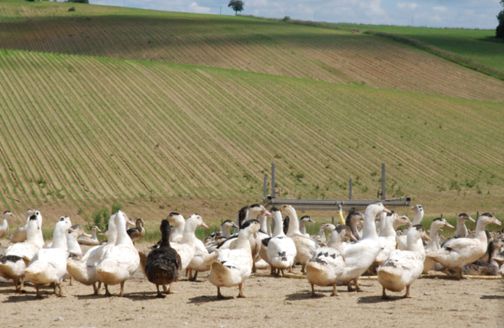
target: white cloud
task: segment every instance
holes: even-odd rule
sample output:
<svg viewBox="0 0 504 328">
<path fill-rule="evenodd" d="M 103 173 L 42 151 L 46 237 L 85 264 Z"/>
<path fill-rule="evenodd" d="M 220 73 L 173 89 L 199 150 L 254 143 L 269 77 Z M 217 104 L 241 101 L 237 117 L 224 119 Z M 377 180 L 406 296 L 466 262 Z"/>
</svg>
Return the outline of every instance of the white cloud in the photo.
<svg viewBox="0 0 504 328">
<path fill-rule="evenodd" d="M 398 4 L 397 2 L 397 7 L 401 9 L 415 10 L 418 6 L 418 4 L 414 2 L 399 2 Z"/>
<path fill-rule="evenodd" d="M 209 13 L 211 12 L 211 8 L 203 6 L 198 5 L 198 3 L 196 2 L 192 2 L 189 6 L 189 10 L 190 12 L 201 13 Z"/>
</svg>

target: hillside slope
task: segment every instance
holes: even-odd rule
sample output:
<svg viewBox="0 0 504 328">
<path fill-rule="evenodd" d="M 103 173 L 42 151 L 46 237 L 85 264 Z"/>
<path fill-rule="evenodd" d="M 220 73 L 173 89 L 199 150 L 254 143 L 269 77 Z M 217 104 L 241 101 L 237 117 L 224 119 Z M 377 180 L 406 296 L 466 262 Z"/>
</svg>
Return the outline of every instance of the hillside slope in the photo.
<svg viewBox="0 0 504 328">
<path fill-rule="evenodd" d="M 27 4 L 16 6 L 17 11 L 9 10 L 10 6 L 4 5 L 4 16 L 11 18 L 0 24 L 0 44 L 4 48 L 75 54 L 96 55 L 130 59 L 152 59 L 176 63 L 193 64 L 236 69 L 295 77 L 302 77 L 333 82 L 350 82 L 377 87 L 394 88 L 468 98 L 504 100 L 504 82 L 497 80 L 403 44 L 376 36 L 318 27 L 305 26 L 255 18 L 200 15 L 188 15 L 154 12 L 148 14 L 142 11 L 103 7 L 98 9 L 94 6 L 77 6 L 77 12 L 67 12 L 69 5 Z"/>
<path fill-rule="evenodd" d="M 445 213 L 478 209 L 499 212 L 504 194 L 504 82 L 473 71 L 406 45 L 371 35 L 259 19 L 166 13 L 105 7 L 76 5 L 77 12 L 67 12 L 68 4 L 15 2 L 0 2 L 0 152 L 0 207 L 21 210 L 31 207 L 53 208 L 59 216 L 64 209 L 83 215 L 117 200 L 143 216 L 148 211 L 164 212 L 169 209 L 208 211 L 234 209 L 246 202 L 258 200 L 262 193 L 262 179 L 274 159 L 278 168 L 278 193 L 284 197 L 345 198 L 348 177 L 353 177 L 355 198 L 375 198 L 378 187 L 380 162 L 388 165 L 389 196 L 411 195 L 431 210 Z"/>
<path fill-rule="evenodd" d="M 500 103 L 463 100 L 447 97 L 422 95 L 401 91 L 372 89 L 364 86 L 350 86 L 252 73 L 134 61 L 121 61 L 90 57 L 45 54 L 3 50 L 0 54 L 0 97 L 3 101 L 0 136 L 0 181 L 3 207 L 11 207 L 23 204 L 63 203 L 90 205 L 115 199 L 155 201 L 162 199 L 237 199 L 261 195 L 261 175 L 268 170 L 271 159 L 275 159 L 279 168 L 280 194 L 287 196 L 335 197 L 345 195 L 346 179 L 352 174 L 356 183 L 356 197 L 373 197 L 376 193 L 378 165 L 383 161 L 389 164 L 390 195 L 400 196 L 404 193 L 433 199 L 443 195 L 470 194 L 477 202 L 483 192 L 487 203 L 500 198 L 504 193 L 503 157 L 504 141 L 501 127 L 504 123 L 504 106 Z"/>
</svg>

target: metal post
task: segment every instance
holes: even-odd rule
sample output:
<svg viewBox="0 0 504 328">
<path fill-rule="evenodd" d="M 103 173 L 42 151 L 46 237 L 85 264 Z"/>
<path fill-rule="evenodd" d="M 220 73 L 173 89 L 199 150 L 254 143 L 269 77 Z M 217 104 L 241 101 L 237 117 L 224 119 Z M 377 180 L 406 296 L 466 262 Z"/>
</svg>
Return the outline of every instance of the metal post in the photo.
<svg viewBox="0 0 504 328">
<path fill-rule="evenodd" d="M 381 199 L 384 200 L 386 199 L 386 170 L 385 163 L 382 163 L 381 166 Z"/>
<path fill-rule="evenodd" d="M 352 200 L 352 195 L 353 197 L 352 192 L 353 192 L 352 189 L 352 179 L 350 176 L 348 183 L 348 199 L 351 200 Z"/>
<path fill-rule="evenodd" d="M 264 174 L 263 179 L 263 198 L 266 198 L 267 197 L 268 189 L 268 184 L 267 186 L 268 179 L 266 174 Z"/>
<path fill-rule="evenodd" d="M 271 194 L 270 194 L 272 198 L 275 198 L 276 196 L 276 190 L 275 192 L 276 186 L 276 171 L 275 164 L 276 163 L 272 162 L 271 169 Z"/>
</svg>

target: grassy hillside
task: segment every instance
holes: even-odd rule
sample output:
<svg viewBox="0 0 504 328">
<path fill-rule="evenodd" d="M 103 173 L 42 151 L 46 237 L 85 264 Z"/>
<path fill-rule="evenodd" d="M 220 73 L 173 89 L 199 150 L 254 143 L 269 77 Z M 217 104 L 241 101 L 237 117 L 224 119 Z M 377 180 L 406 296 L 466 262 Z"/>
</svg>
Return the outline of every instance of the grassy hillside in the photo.
<svg viewBox="0 0 504 328">
<path fill-rule="evenodd" d="M 67 12 L 68 4 L 11 2 L 0 2 L 0 134 L 0 206 L 20 210 L 36 206 L 61 214 L 62 208 L 74 215 L 87 216 L 95 210 L 118 201 L 134 214 L 165 213 L 172 209 L 199 211 L 213 219 L 228 215 L 245 202 L 260 200 L 263 176 L 273 159 L 278 167 L 279 194 L 286 197 L 345 198 L 348 177 L 353 176 L 355 198 L 373 198 L 377 194 L 380 162 L 388 163 L 389 196 L 411 195 L 430 210 L 444 213 L 481 210 L 500 211 L 504 190 L 504 83 L 406 45 L 371 35 L 250 18 L 178 14 L 93 6 L 76 6 L 77 12 Z"/>
<path fill-rule="evenodd" d="M 504 42 L 495 38 L 495 30 L 448 28 L 443 29 L 437 28 L 431 28 L 396 26 L 364 25 L 353 24 L 335 24 L 338 28 L 342 28 L 346 30 L 355 30 L 364 31 L 386 35 L 409 44 L 413 44 L 421 48 L 438 54 L 446 58 L 462 64 L 490 74 L 504 80 Z"/>
<path fill-rule="evenodd" d="M 0 25 L 0 42 L 3 48 L 74 54 L 98 55 L 125 59 L 151 59 L 175 63 L 194 64 L 259 72 L 284 76 L 301 77 L 332 82 L 355 83 L 378 87 L 394 88 L 468 98 L 504 100 L 504 82 L 493 79 L 404 44 L 371 35 L 327 28 L 291 24 L 277 21 L 252 18 L 138 11 L 131 9 L 89 6 L 78 6 L 76 12 L 67 12 L 69 5 L 37 4 L 26 3 L 3 11 L 10 19 Z"/>
<path fill-rule="evenodd" d="M 177 66 L 150 62 L 120 61 L 101 58 L 8 51 L 2 51 L 0 61 L 2 86 L 0 96 L 3 100 L 1 137 L 2 161 L 2 201 L 5 207 L 14 207 L 17 201 L 26 204 L 61 202 L 89 204 L 102 200 L 153 200 L 188 197 L 218 199 L 260 195 L 262 174 L 267 171 L 271 159 L 275 159 L 279 167 L 280 193 L 289 196 L 327 197 L 345 194 L 346 180 L 351 174 L 357 182 L 356 196 L 376 195 L 377 169 L 381 160 L 389 164 L 393 195 L 411 194 L 418 197 L 437 194 L 482 193 L 487 198 L 502 197 L 504 177 L 502 173 L 504 141 L 500 127 L 504 122 L 504 108 L 501 103 L 474 101 L 357 86 L 337 85 L 324 82 L 208 68 Z"/>
</svg>

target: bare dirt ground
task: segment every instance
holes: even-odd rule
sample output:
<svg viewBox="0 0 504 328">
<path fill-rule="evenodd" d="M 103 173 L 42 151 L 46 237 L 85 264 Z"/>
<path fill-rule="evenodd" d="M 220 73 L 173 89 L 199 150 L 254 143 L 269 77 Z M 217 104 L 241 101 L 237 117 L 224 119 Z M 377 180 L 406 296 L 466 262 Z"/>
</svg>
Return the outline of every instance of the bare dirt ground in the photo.
<svg viewBox="0 0 504 328">
<path fill-rule="evenodd" d="M 246 282 L 245 299 L 216 300 L 216 288 L 206 280 L 206 274 L 202 274 L 199 282 L 189 282 L 183 279 L 172 286 L 174 293 L 163 299 L 155 298 L 155 287 L 139 273 L 125 285 L 125 297 L 93 296 L 91 287 L 75 283 L 71 286 L 64 282 L 65 297 L 59 298 L 52 294 L 52 289 L 45 290 L 44 299 L 35 299 L 34 289 L 30 286 L 25 287 L 26 294 L 14 294 L 12 286 L 0 283 L 0 318 L 3 327 L 151 327 L 155 326 L 200 327 L 314 327 L 343 325 L 347 327 L 414 327 L 504 327 L 504 280 L 469 280 L 419 279 L 412 287 L 412 298 L 406 299 L 395 297 L 387 301 L 381 300 L 381 288 L 376 280 L 362 279 L 363 293 L 347 292 L 345 287 L 338 287 L 339 297 L 329 297 L 330 288 L 318 288 L 319 297 L 310 298 L 308 282 L 304 279 L 268 277 L 267 271 L 261 271 Z M 227 296 L 237 296 L 237 288 L 225 288 L 222 293 Z M 118 287 L 112 287 L 111 292 L 118 293 Z"/>
</svg>

